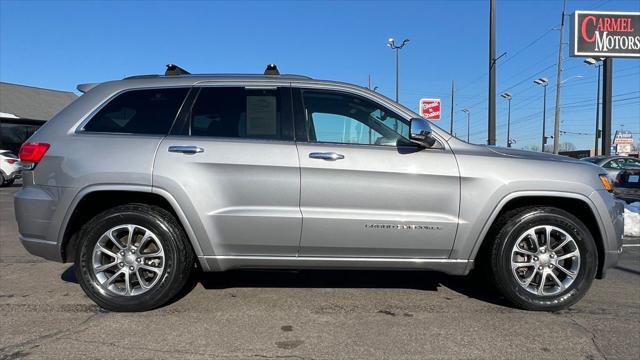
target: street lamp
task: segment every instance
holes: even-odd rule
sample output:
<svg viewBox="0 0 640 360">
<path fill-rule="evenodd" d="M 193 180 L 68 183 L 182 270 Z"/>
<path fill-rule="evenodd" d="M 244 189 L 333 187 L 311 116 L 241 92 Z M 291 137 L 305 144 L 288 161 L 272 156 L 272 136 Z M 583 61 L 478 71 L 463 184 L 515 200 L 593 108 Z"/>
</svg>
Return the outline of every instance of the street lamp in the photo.
<svg viewBox="0 0 640 360">
<path fill-rule="evenodd" d="M 399 50 L 403 48 L 409 41 L 409 39 L 404 39 L 400 45 L 396 45 L 393 38 L 389 38 L 387 44 L 387 46 L 396 51 L 396 96 L 395 98 L 396 102 L 399 102 Z"/>
<path fill-rule="evenodd" d="M 596 106 L 595 129 L 595 137 L 594 156 L 598 156 L 598 144 L 600 136 L 599 124 L 600 104 L 600 91 L 601 83 L 600 79 L 601 75 L 601 65 L 602 67 L 601 59 L 586 58 L 583 62 L 587 64 L 596 66 L 597 70 L 597 87 Z"/>
<path fill-rule="evenodd" d="M 467 115 L 467 142 L 470 142 L 470 110 L 466 108 L 461 111 L 465 112 Z"/>
<path fill-rule="evenodd" d="M 544 87 L 543 104 L 543 110 L 542 131 L 542 143 L 541 152 L 544 152 L 544 147 L 546 143 L 545 128 L 546 130 L 546 96 L 548 83 L 548 79 L 544 77 L 534 80 L 534 84 L 540 85 Z"/>
<path fill-rule="evenodd" d="M 575 79 L 581 79 L 584 77 L 581 75 L 575 75 L 560 82 L 561 85 L 570 80 Z"/>
<path fill-rule="evenodd" d="M 511 143 L 510 132 L 510 105 L 512 98 L 512 94 L 508 92 L 506 92 L 500 95 L 505 99 L 508 100 L 508 115 L 507 134 L 507 147 L 511 147 L 512 141 Z"/>
</svg>

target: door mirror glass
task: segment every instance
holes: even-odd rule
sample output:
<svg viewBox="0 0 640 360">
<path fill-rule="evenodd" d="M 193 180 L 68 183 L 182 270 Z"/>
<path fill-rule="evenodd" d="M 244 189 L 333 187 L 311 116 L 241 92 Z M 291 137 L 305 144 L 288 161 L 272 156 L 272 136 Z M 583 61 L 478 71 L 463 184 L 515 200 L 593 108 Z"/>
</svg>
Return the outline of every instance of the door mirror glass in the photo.
<svg viewBox="0 0 640 360">
<path fill-rule="evenodd" d="M 432 129 L 428 121 L 424 119 L 420 118 L 412 118 L 410 122 L 410 140 L 415 143 L 428 148 L 432 147 L 436 141 L 432 134 Z"/>
</svg>

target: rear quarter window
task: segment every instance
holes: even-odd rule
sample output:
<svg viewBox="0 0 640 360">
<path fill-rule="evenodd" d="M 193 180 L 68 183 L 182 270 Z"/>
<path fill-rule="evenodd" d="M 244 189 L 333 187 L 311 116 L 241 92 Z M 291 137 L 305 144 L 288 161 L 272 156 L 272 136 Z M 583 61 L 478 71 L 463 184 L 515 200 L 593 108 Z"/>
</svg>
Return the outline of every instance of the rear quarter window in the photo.
<svg viewBox="0 0 640 360">
<path fill-rule="evenodd" d="M 84 127 L 84 131 L 95 132 L 139 134 L 167 134 L 188 91 L 188 88 L 166 88 L 159 89 L 130 90 L 118 95 L 95 114 Z"/>
</svg>

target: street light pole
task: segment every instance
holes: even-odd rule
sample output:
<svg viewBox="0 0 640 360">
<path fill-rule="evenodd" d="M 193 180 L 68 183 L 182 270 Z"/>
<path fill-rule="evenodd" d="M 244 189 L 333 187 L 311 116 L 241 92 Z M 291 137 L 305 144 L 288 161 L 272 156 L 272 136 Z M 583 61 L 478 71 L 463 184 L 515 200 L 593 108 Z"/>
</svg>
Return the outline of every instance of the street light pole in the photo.
<svg viewBox="0 0 640 360">
<path fill-rule="evenodd" d="M 470 110 L 466 108 L 461 111 L 465 112 L 467 115 L 467 142 L 470 142 Z"/>
<path fill-rule="evenodd" d="M 546 128 L 546 92 L 548 83 L 548 79 L 543 77 L 533 81 L 535 84 L 543 86 L 544 90 L 543 97 L 543 107 L 542 130 L 542 141 L 541 152 L 544 152 L 544 148 L 546 143 L 546 134 L 545 136 Z"/>
<path fill-rule="evenodd" d="M 400 45 L 396 45 L 393 38 L 389 38 L 387 44 L 387 46 L 396 51 L 396 92 L 395 101 L 399 103 L 399 50 L 403 48 L 409 40 L 410 39 L 404 39 Z"/>
<path fill-rule="evenodd" d="M 601 80 L 600 82 L 601 74 L 601 68 L 602 64 L 599 60 L 592 58 L 586 58 L 583 62 L 589 65 L 593 65 L 597 67 L 597 87 L 596 106 L 595 129 L 595 133 L 594 156 L 598 156 L 599 139 L 600 105 L 600 94 Z"/>
<path fill-rule="evenodd" d="M 509 148 L 511 147 L 510 128 L 510 106 L 512 98 L 512 97 L 511 93 L 507 92 L 504 93 L 500 95 L 502 97 L 508 101 L 508 114 L 507 133 L 507 147 Z"/>
</svg>

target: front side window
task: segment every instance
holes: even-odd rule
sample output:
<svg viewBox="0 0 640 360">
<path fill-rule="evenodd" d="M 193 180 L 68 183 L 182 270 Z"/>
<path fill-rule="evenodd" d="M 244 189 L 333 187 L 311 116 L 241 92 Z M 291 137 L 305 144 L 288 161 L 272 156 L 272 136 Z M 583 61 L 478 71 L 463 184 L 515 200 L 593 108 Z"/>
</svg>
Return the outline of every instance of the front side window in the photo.
<svg viewBox="0 0 640 360">
<path fill-rule="evenodd" d="M 409 127 L 407 123 L 398 116 L 381 107 L 373 102 L 356 96 L 336 92 L 324 91 L 303 91 L 303 95 L 309 140 L 313 142 L 394 146 L 411 144 L 408 140 Z"/>
<path fill-rule="evenodd" d="M 201 89 L 188 116 L 188 133 L 192 136 L 197 136 L 277 140 L 288 138 L 289 134 L 282 118 L 281 103 L 278 89 L 254 89 L 239 87 L 206 87 Z"/>
<path fill-rule="evenodd" d="M 640 160 L 632 158 L 628 158 L 626 159 L 625 159 L 623 164 L 622 167 L 625 168 L 635 168 L 640 167 Z"/>
<path fill-rule="evenodd" d="M 188 88 L 167 88 L 165 89 L 151 89 L 127 91 L 117 96 L 99 111 L 93 117 L 84 127 L 84 131 L 98 132 L 144 134 L 167 134 L 188 91 Z"/>
</svg>

